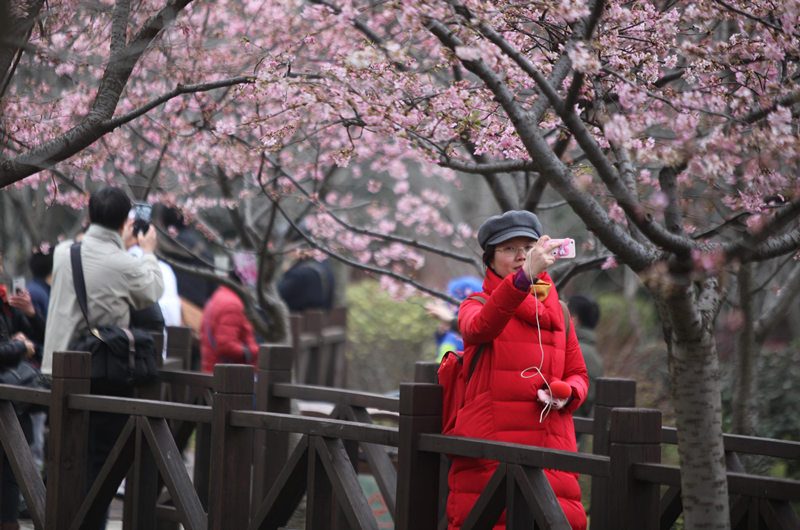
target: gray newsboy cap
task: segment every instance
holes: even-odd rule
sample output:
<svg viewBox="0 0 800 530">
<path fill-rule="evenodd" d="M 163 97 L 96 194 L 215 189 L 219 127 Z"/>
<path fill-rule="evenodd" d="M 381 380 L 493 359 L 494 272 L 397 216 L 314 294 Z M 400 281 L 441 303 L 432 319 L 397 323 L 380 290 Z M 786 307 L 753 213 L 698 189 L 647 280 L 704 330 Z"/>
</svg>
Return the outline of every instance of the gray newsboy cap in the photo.
<svg viewBox="0 0 800 530">
<path fill-rule="evenodd" d="M 478 231 L 478 241 L 482 249 L 486 250 L 487 245 L 494 245 L 512 238 L 521 236 L 528 237 L 538 240 L 541 236 L 543 230 L 541 224 L 536 215 L 528 211 L 520 210 L 511 210 L 497 216 L 493 216 L 487 219 L 480 227 Z"/>
</svg>

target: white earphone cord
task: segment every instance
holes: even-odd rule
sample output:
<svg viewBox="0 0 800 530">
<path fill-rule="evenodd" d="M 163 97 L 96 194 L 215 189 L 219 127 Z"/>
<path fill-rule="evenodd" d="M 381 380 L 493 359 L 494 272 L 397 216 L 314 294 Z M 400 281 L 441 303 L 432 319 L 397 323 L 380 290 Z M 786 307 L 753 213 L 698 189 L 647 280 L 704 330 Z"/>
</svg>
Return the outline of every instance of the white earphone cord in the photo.
<svg viewBox="0 0 800 530">
<path fill-rule="evenodd" d="M 542 343 L 541 332 L 538 314 L 538 299 L 535 294 L 535 289 L 534 291 L 535 308 L 538 339 L 541 356 L 540 365 L 526 368 L 519 374 L 523 378 L 531 378 L 536 376 L 537 374 L 541 376 L 547 389 L 552 397 L 552 393 L 549 383 L 541 371 L 541 367 L 543 366 L 544 352 Z M 544 406 L 539 419 L 541 424 L 549 414 L 553 407 L 552 401 L 548 401 Z M 530 262 L 529 264 L 528 271 L 529 278 L 531 278 Z M 533 370 L 535 373 L 527 376 L 526 372 Z"/>
</svg>

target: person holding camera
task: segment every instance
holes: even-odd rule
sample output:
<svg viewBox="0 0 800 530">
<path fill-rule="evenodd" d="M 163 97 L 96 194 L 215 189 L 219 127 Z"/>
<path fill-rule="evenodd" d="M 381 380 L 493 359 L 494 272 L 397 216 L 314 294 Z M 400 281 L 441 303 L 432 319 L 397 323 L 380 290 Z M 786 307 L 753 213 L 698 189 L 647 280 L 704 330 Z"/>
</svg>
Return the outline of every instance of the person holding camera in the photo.
<svg viewBox="0 0 800 530">
<path fill-rule="evenodd" d="M 0 371 L 14 369 L 23 360 L 32 358 L 36 352 L 34 342 L 42 343 L 44 336 L 44 323 L 40 315 L 36 312 L 29 293 L 23 289 L 10 294 L 5 285 L 0 285 Z M 14 530 L 19 528 L 19 487 L 6 456 L 4 454 L 0 479 L 0 530 Z M 18 413 L 17 416 L 26 440 L 30 444 L 33 438 L 32 420 L 28 412 Z M 2 254 L 0 254 L 0 274 L 2 274 Z"/>
<path fill-rule="evenodd" d="M 474 369 L 467 385 L 464 405 L 458 410 L 454 431 L 450 434 L 573 451 L 577 450 L 572 414 L 586 397 L 588 388 L 587 372 L 574 329 L 569 323 L 569 313 L 560 300 L 553 281 L 545 270 L 553 264 L 560 253 L 561 244 L 543 233 L 542 225 L 536 215 L 527 211 L 511 211 L 489 218 L 479 228 L 478 241 L 483 251 L 483 262 L 486 267 L 482 293 L 471 294 L 459 307 L 458 326 L 465 344 L 462 370 Z M 447 504 L 448 529 L 460 528 L 497 466 L 497 462 L 465 457 L 453 457 L 448 479 L 449 493 Z M 546 469 L 545 473 L 572 528 L 584 529 L 587 523 L 576 473 Z M 505 529 L 505 515 L 495 527 Z"/>
<path fill-rule="evenodd" d="M 92 193 L 89 202 L 89 226 L 81 240 L 80 251 L 89 316 L 93 326 L 130 326 L 131 309 L 142 309 L 157 302 L 163 291 L 163 282 L 160 268 L 154 253 L 157 244 L 156 231 L 152 225 L 148 226 L 146 232 L 135 234 L 133 229 L 134 219 L 130 218 L 131 201 L 122 189 L 109 186 Z M 57 246 L 54 253 L 53 277 L 44 344 L 42 373 L 52 374 L 54 352 L 66 351 L 73 342 L 87 332 L 87 324 L 79 304 L 73 278 L 70 252 L 73 241 L 64 241 Z M 127 419 L 124 415 L 94 412 L 90 414 L 87 480 L 87 489 L 91 486 Z M 101 379 L 92 379 L 92 393 L 129 397 L 133 390 L 110 384 Z M 141 259 L 129 254 L 126 249 L 134 239 L 142 249 Z"/>
</svg>

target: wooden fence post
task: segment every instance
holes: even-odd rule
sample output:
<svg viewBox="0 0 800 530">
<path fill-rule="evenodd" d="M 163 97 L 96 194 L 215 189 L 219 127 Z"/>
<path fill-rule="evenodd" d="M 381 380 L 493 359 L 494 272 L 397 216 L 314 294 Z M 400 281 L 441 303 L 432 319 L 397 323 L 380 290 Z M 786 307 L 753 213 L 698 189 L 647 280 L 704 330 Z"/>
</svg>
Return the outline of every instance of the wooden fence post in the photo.
<svg viewBox="0 0 800 530">
<path fill-rule="evenodd" d="M 210 476 L 211 476 L 208 506 L 208 526 L 210 530 L 222 530 L 230 528 L 247 528 L 249 523 L 252 452 L 252 432 L 249 428 L 234 427 L 230 425 L 230 411 L 235 410 L 252 410 L 253 406 L 254 373 L 251 365 L 219 364 L 214 367 L 214 395 L 212 407 L 211 448 Z"/>
<path fill-rule="evenodd" d="M 659 463 L 661 458 L 661 411 L 652 409 L 615 408 L 611 414 L 610 442 L 609 455 L 611 461 L 609 483 L 609 528 L 632 528 L 644 530 L 657 530 L 660 526 L 660 485 L 634 480 L 631 471 L 631 464 L 639 462 Z"/>
<path fill-rule="evenodd" d="M 595 404 L 593 409 L 594 421 L 592 450 L 594 454 L 609 456 L 609 435 L 611 410 L 616 407 L 635 407 L 636 381 L 631 379 L 609 378 L 599 378 L 596 382 Z M 590 510 L 592 530 L 601 530 L 612 529 L 608 525 L 608 490 L 609 486 L 608 479 L 600 477 L 592 477 L 591 484 L 591 503 Z"/>
<path fill-rule="evenodd" d="M 172 366 L 176 366 L 183 370 L 191 370 L 192 342 L 192 328 L 185 326 L 168 326 L 166 329 L 167 333 L 166 338 L 167 345 L 166 352 L 166 363 Z"/>
<path fill-rule="evenodd" d="M 438 501 L 439 504 L 438 513 L 438 520 L 441 522 L 446 520 L 446 503 L 449 492 L 448 483 L 448 477 L 451 463 L 449 458 L 445 455 L 440 455 L 439 474 Z M 438 384 L 438 376 L 437 371 L 440 365 L 440 362 L 424 361 L 416 361 L 415 368 L 414 382 L 419 383 L 425 383 Z"/>
<path fill-rule="evenodd" d="M 291 399 L 274 397 L 271 392 L 272 385 L 278 383 L 291 383 L 291 378 L 293 363 L 293 348 L 282 345 L 261 345 L 259 349 L 258 364 L 258 380 L 256 386 L 256 410 L 261 411 L 287 414 L 291 414 Z M 254 435 L 254 465 L 253 492 L 254 506 L 258 505 L 265 497 L 289 457 L 289 441 L 290 433 L 275 432 L 258 429 Z"/>
<path fill-rule="evenodd" d="M 418 361 L 415 363 L 414 382 L 419 383 L 425 383 L 438 384 L 438 379 L 437 372 L 440 362 Z"/>
<path fill-rule="evenodd" d="M 53 359 L 53 379 L 49 417 L 50 431 L 48 443 L 45 528 L 49 530 L 68 529 L 86 495 L 86 483 L 88 428 L 88 412 L 67 409 L 67 398 L 69 394 L 90 394 L 91 356 L 88 352 L 54 352 Z"/>
<path fill-rule="evenodd" d="M 438 515 L 438 497 L 440 454 L 421 452 L 417 450 L 417 436 L 422 433 L 441 433 L 442 389 L 439 384 L 410 383 L 401 383 L 400 388 L 399 443 L 398 454 L 396 526 L 397 530 L 414 530 L 424 528 L 436 528 Z"/>
<path fill-rule="evenodd" d="M 305 381 L 298 380 L 299 383 L 304 384 L 327 386 L 326 381 L 327 374 L 324 368 L 327 364 L 327 353 L 322 343 L 321 336 L 324 323 L 324 311 L 317 309 L 308 309 L 303 312 L 303 329 L 302 333 L 306 336 L 307 345 L 304 349 L 307 356 L 307 369 Z"/>
</svg>

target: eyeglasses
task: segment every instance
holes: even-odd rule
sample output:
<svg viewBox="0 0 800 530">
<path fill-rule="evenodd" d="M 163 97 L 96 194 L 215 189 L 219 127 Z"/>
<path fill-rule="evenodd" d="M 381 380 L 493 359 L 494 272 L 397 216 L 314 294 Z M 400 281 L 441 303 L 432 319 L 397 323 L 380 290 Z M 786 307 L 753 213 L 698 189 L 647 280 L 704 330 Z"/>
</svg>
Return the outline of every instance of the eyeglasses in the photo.
<svg viewBox="0 0 800 530">
<path fill-rule="evenodd" d="M 517 256 L 521 252 L 526 255 L 529 252 L 534 248 L 534 245 L 530 244 L 520 247 L 511 246 L 499 247 L 496 250 L 496 251 L 506 255 L 513 256 Z"/>
</svg>

